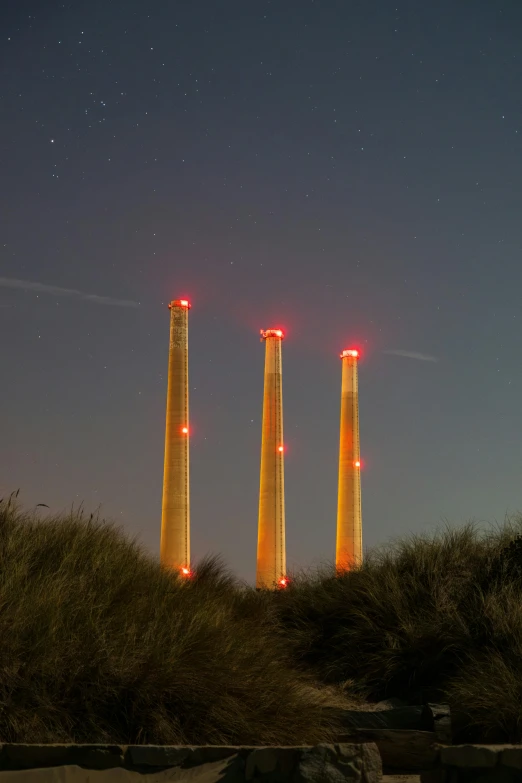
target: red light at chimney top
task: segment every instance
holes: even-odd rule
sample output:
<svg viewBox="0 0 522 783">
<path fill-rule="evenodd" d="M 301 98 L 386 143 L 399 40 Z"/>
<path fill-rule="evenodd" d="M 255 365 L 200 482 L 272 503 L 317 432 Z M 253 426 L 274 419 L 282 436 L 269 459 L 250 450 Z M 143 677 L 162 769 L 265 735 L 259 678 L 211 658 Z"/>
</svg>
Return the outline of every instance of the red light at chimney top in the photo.
<svg viewBox="0 0 522 783">
<path fill-rule="evenodd" d="M 282 329 L 268 329 L 266 330 L 260 330 L 261 338 L 266 339 L 269 337 L 273 337 L 284 338 L 284 333 Z"/>
<path fill-rule="evenodd" d="M 359 351 L 355 349 L 347 349 L 342 352 L 341 357 L 342 358 L 349 357 L 358 358 L 359 356 Z"/>
<path fill-rule="evenodd" d="M 169 309 L 173 307 L 181 307 L 186 309 L 190 309 L 191 307 L 190 301 L 186 299 L 177 299 L 179 300 L 175 300 L 169 304 Z"/>
</svg>

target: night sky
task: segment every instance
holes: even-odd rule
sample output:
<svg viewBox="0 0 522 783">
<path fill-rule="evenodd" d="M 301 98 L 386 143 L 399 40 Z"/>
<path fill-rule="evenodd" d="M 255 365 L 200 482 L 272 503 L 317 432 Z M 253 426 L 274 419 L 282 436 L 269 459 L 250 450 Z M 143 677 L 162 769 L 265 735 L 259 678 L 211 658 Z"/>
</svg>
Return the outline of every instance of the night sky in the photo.
<svg viewBox="0 0 522 783">
<path fill-rule="evenodd" d="M 522 310 L 522 3 L 518 0 L 440 0 L 436 3 L 375 0 L 96 0 L 69 2 L 2 0 L 0 12 L 0 342 L 2 366 L 0 389 L 0 493 L 18 489 L 24 506 L 46 502 L 54 513 L 82 502 L 88 511 L 99 506 L 157 556 L 159 548 L 170 299 L 190 297 L 192 557 L 218 551 L 238 576 L 252 581 L 255 569 L 264 346 L 259 342 L 259 329 L 283 326 L 288 566 L 304 567 L 334 557 L 341 371 L 340 350 L 355 346 L 363 351 L 359 366 L 364 548 L 386 543 L 393 537 L 436 530 L 443 522 L 494 521 L 522 508 Z"/>
</svg>

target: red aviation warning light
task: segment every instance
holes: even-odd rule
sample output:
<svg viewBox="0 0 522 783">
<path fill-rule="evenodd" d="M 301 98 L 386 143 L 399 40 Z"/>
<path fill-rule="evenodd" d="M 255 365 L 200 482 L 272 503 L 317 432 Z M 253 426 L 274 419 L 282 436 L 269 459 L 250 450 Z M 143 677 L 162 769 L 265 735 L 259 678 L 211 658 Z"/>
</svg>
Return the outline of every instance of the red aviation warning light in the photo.
<svg viewBox="0 0 522 783">
<path fill-rule="evenodd" d="M 359 351 L 355 349 L 345 349 L 340 355 L 341 358 L 351 357 L 354 358 L 359 358 Z"/>
<path fill-rule="evenodd" d="M 284 452 L 284 446 L 282 445 L 281 444 L 278 448 L 278 450 L 280 453 Z"/>
<path fill-rule="evenodd" d="M 261 340 L 266 339 L 270 337 L 277 337 L 282 339 L 284 338 L 284 334 L 283 330 L 279 329 L 269 329 L 267 330 L 260 330 Z"/>
<path fill-rule="evenodd" d="M 187 426 L 183 426 L 185 427 L 182 427 L 182 433 L 184 434 L 188 434 L 189 430 Z"/>
<path fill-rule="evenodd" d="M 361 462 L 358 460 L 354 462 L 354 466 L 357 468 L 360 468 L 361 466 Z"/>
<path fill-rule="evenodd" d="M 191 572 L 190 568 L 184 567 L 183 566 L 180 570 L 182 576 L 186 578 L 190 577 L 191 576 Z"/>
<path fill-rule="evenodd" d="M 169 305 L 169 310 L 173 307 L 180 307 L 188 309 L 192 308 L 191 307 L 189 300 L 185 299 L 180 299 L 172 301 Z"/>
<path fill-rule="evenodd" d="M 286 577 L 281 577 L 277 583 L 279 588 L 285 588 L 288 586 L 289 582 L 288 578 Z"/>
</svg>

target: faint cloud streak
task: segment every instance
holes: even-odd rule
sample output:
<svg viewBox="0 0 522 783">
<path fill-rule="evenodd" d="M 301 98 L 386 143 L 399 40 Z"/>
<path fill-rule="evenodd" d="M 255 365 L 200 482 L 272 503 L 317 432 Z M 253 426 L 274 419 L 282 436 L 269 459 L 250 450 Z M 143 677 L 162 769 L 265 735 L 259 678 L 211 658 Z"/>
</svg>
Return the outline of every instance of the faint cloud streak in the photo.
<svg viewBox="0 0 522 783">
<path fill-rule="evenodd" d="M 419 352 L 409 351 L 401 349 L 385 350 L 384 352 L 385 354 L 403 357 L 426 362 L 438 362 L 438 358 L 431 355 L 425 354 Z"/>
<path fill-rule="evenodd" d="M 69 289 L 51 285 L 42 284 L 42 283 L 11 278 L 0 277 L 0 287 L 29 291 L 58 296 L 72 297 L 104 305 L 135 308 L 140 306 L 140 303 L 132 300 L 127 300 L 87 293 L 74 289 Z"/>
</svg>

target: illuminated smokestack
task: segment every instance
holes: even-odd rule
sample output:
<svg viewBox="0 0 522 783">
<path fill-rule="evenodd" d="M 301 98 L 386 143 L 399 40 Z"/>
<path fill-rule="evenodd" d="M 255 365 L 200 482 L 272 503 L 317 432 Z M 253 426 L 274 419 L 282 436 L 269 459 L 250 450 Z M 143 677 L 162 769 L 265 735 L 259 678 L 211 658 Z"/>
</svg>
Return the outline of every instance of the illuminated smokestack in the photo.
<svg viewBox="0 0 522 783">
<path fill-rule="evenodd" d="M 284 488 L 284 451 L 283 428 L 282 387 L 282 348 L 283 332 L 279 329 L 261 330 L 261 339 L 265 341 L 265 362 L 260 482 L 256 588 L 274 588 L 287 586 L 286 575 L 285 509 Z"/>
<path fill-rule="evenodd" d="M 342 365 L 342 379 L 340 433 L 336 551 L 336 568 L 341 571 L 345 571 L 362 562 L 362 519 L 360 469 L 361 465 L 359 427 L 358 377 L 357 367 L 359 355 L 358 350 L 350 349 L 341 353 Z"/>
<path fill-rule="evenodd" d="M 178 570 L 182 576 L 190 576 L 190 512 L 189 489 L 189 416 L 188 369 L 188 312 L 191 304 L 186 300 L 182 299 L 170 302 L 170 334 L 164 468 L 160 554 L 161 565 Z"/>
</svg>

